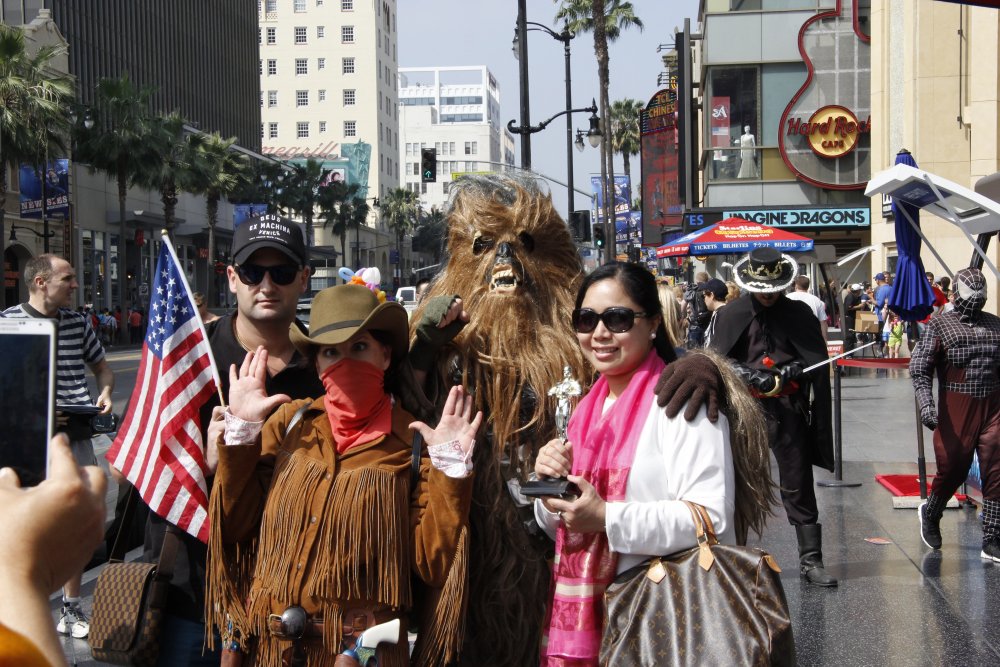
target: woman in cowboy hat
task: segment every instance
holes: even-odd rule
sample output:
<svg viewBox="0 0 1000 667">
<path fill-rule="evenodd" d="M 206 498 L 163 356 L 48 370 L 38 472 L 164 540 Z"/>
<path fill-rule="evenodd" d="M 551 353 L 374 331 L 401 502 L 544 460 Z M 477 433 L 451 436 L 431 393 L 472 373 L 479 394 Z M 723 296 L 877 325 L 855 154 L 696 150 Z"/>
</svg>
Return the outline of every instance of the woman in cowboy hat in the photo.
<svg viewBox="0 0 1000 667">
<path fill-rule="evenodd" d="M 414 420 L 394 399 L 394 372 L 408 352 L 408 317 L 399 303 L 382 303 L 366 286 L 348 284 L 322 290 L 313 301 L 309 336 L 292 326 L 289 337 L 297 349 L 313 361 L 327 393 L 314 399 L 287 403 L 262 424 L 263 417 L 289 397 L 265 395 L 267 352 L 262 348 L 248 354 L 240 370 L 232 369 L 225 439 L 213 493 L 209 607 L 222 627 L 231 622 L 236 640 L 248 651 L 249 664 L 274 664 L 331 665 L 363 629 L 404 615 L 415 603 L 411 572 L 429 589 L 436 589 L 446 614 L 421 622 L 421 643 L 414 658 L 429 663 L 445 661 L 432 653 L 459 634 L 462 578 L 448 575 L 464 567 L 465 536 L 472 487 L 471 468 L 472 444 L 482 416 L 472 416 L 472 400 L 459 386 L 452 389 L 436 430 Z M 380 667 L 409 664 L 405 631 L 395 646 L 383 644 L 377 655 Z M 414 460 L 413 430 L 429 443 L 418 460 Z M 297 634 L 288 619 L 305 613 L 304 632 Z"/>
</svg>

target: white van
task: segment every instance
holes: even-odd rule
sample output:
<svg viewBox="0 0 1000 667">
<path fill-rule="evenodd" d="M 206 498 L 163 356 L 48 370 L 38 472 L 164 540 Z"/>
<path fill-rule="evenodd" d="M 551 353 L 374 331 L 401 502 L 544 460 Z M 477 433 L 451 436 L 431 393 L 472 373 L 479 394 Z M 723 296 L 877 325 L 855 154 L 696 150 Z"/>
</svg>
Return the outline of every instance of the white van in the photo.
<svg viewBox="0 0 1000 667">
<path fill-rule="evenodd" d="M 415 286 L 399 287 L 395 296 L 395 300 L 404 306 L 408 313 L 412 313 L 416 308 L 417 302 Z"/>
</svg>

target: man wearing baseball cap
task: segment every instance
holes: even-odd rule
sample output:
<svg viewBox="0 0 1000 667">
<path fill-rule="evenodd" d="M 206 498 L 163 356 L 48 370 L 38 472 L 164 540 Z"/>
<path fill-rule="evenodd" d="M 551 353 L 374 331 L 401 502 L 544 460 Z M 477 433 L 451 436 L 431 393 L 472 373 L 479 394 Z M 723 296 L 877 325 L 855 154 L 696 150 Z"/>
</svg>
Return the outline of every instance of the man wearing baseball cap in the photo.
<svg viewBox="0 0 1000 667">
<path fill-rule="evenodd" d="M 307 329 L 295 319 L 298 300 L 308 288 L 310 271 L 303 233 L 298 224 L 274 214 L 266 214 L 250 219 L 235 229 L 232 246 L 234 261 L 227 269 L 229 290 L 236 295 L 237 309 L 204 326 L 220 373 L 222 395 L 228 396 L 231 364 L 239 368 L 248 352 L 263 346 L 268 352 L 268 369 L 265 387 L 268 395 L 286 394 L 293 399 L 308 398 L 324 394 L 324 389 L 312 365 L 295 349 L 290 340 L 290 327 L 295 326 L 305 334 Z M 202 657 L 207 546 L 183 532 L 178 538 L 179 544 L 166 612 L 167 616 L 161 646 L 160 665 L 202 664 L 201 660 L 219 662 L 219 638 L 215 642 L 216 649 Z M 217 450 L 211 440 L 218 437 L 223 412 L 214 396 L 202 409 L 200 415 L 207 461 L 213 474 L 217 458 Z M 167 521 L 150 512 L 146 532 L 143 561 L 157 563 L 167 533 Z"/>
</svg>

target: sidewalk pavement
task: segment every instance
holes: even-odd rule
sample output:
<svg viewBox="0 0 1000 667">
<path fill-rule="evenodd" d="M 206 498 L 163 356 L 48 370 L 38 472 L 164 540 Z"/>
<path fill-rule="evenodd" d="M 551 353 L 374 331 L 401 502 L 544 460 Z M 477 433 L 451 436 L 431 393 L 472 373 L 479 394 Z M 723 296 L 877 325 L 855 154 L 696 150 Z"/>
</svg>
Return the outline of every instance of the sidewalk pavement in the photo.
<svg viewBox="0 0 1000 667">
<path fill-rule="evenodd" d="M 970 667 L 1000 664 L 1000 565 L 980 559 L 981 533 L 977 510 L 966 508 L 946 511 L 942 524 L 944 548 L 932 553 L 920 540 L 915 511 L 892 508 L 891 494 L 873 480 L 876 473 L 916 473 L 916 423 L 912 388 L 907 371 L 864 371 L 843 379 L 843 479 L 862 483 L 856 488 L 816 488 L 824 530 L 824 557 L 829 571 L 841 580 L 838 589 L 821 589 L 800 583 L 796 539 L 780 505 L 761 537 L 751 535 L 751 542 L 772 552 L 783 569 L 782 580 L 791 611 L 799 665 L 960 665 Z M 101 665 L 91 658 L 86 641 L 63 638 L 67 659 L 78 665 Z M 84 581 L 84 607 L 89 613 L 97 569 L 88 572 Z M 933 453 L 929 431 L 925 431 L 926 457 L 933 472 Z M 51 599 L 55 623 L 60 603 L 58 594 Z M 816 479 L 831 479 L 833 475 L 817 469 Z M 876 545 L 865 540 L 884 537 L 889 543 Z"/>
</svg>

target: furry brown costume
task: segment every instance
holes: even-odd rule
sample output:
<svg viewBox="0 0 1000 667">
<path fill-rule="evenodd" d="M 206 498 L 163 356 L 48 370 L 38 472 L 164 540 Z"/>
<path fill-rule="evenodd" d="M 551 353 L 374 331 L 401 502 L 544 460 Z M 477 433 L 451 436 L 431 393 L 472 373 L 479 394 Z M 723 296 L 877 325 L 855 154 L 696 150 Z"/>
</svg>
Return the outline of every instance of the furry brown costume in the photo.
<svg viewBox="0 0 1000 667">
<path fill-rule="evenodd" d="M 562 380 L 566 365 L 586 390 L 593 376 L 571 326 L 571 313 L 584 270 L 566 225 L 534 179 L 504 175 L 464 177 L 453 184 L 448 213 L 450 254 L 446 267 L 431 286 L 424 303 L 437 296 L 461 295 L 471 320 L 441 357 L 441 389 L 458 381 L 471 389 L 489 424 L 475 450 L 475 483 L 470 519 L 468 611 L 462 665 L 520 666 L 537 664 L 544 613 L 548 601 L 550 570 L 546 558 L 554 548 L 534 522 L 531 503 L 511 492 L 533 467 L 538 448 L 556 435 L 548 389 Z M 763 421 L 745 387 L 729 372 L 722 372 L 719 381 L 732 394 L 729 413 L 737 478 L 738 534 L 761 530 L 772 494 Z M 413 324 L 421 322 L 422 307 L 411 318 Z"/>
<path fill-rule="evenodd" d="M 473 390 L 479 408 L 488 416 L 488 428 L 475 451 L 476 483 L 471 511 L 470 600 L 463 665 L 537 665 L 538 644 L 548 592 L 549 568 L 545 558 L 553 546 L 541 533 L 532 534 L 531 505 L 519 508 L 508 491 L 508 480 L 526 477 L 539 446 L 556 434 L 545 392 L 563 378 L 563 366 L 570 366 L 574 376 L 587 385 L 592 374 L 583 356 L 570 323 L 576 289 L 582 276 L 582 264 L 567 227 L 554 208 L 550 196 L 541 193 L 535 180 L 504 176 L 477 176 L 454 183 L 449 213 L 449 261 L 426 297 L 460 293 L 472 319 L 453 342 L 452 353 L 444 356 L 446 384 L 458 380 Z M 411 321 L 419 323 L 422 312 L 418 308 Z"/>
</svg>

